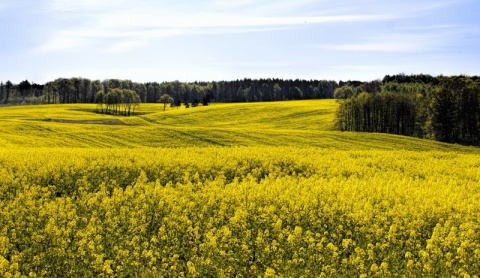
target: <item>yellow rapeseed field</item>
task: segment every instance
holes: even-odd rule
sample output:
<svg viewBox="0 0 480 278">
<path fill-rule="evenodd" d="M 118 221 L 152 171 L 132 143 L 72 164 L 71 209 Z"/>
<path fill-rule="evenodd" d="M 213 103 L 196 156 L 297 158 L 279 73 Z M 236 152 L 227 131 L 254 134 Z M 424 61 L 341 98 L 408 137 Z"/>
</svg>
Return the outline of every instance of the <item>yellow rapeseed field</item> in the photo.
<svg viewBox="0 0 480 278">
<path fill-rule="evenodd" d="M 142 105 L 142 115 L 128 118 L 100 115 L 86 111 L 96 106 L 80 105 L 5 107 L 0 108 L 0 144 L 0 277 L 265 277 L 478 277 L 480 273 L 480 149 L 390 135 L 339 132 L 331 130 L 336 106 L 335 101 L 302 101 L 280 103 L 224 104 L 162 112 L 160 106 Z"/>
</svg>

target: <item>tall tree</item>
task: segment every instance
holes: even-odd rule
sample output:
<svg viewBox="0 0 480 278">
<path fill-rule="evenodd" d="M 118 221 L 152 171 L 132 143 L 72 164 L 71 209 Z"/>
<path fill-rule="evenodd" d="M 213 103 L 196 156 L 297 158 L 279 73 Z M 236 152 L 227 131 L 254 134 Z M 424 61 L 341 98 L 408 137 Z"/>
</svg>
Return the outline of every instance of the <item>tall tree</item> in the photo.
<svg viewBox="0 0 480 278">
<path fill-rule="evenodd" d="M 159 99 L 158 103 L 159 102 L 164 104 L 163 109 L 164 112 L 165 110 L 167 105 L 173 103 L 174 99 L 169 95 L 167 94 L 163 94 Z"/>
<path fill-rule="evenodd" d="M 95 103 L 96 102 L 95 98 L 97 93 L 101 90 L 104 91 L 103 85 L 100 80 L 95 80 L 91 82 L 91 89 L 90 98 L 89 102 L 91 103 Z"/>
<path fill-rule="evenodd" d="M 18 90 L 23 101 L 27 96 L 29 96 L 31 93 L 32 86 L 28 80 L 23 80 L 25 81 L 21 81 L 18 85 Z"/>
<path fill-rule="evenodd" d="M 447 142 L 452 143 L 457 141 L 458 132 L 457 127 L 458 113 L 457 104 L 454 92 L 451 87 L 445 84 L 435 91 L 432 99 L 430 121 L 433 134 L 436 139 L 443 142 Z"/>
<path fill-rule="evenodd" d="M 100 111 L 101 113 L 105 113 L 104 110 L 105 99 L 105 95 L 103 90 L 99 90 L 96 94 L 95 97 L 95 101 L 97 104 L 97 108 L 98 106 L 100 107 Z"/>
<path fill-rule="evenodd" d="M 89 98 L 89 94 L 92 94 L 92 84 L 91 80 L 84 78 L 82 78 L 81 86 L 82 90 L 82 98 L 81 102 L 85 103 L 89 103 L 91 98 Z"/>
<path fill-rule="evenodd" d="M 3 82 L 0 82 L 0 102 L 3 103 L 4 95 L 5 86 Z"/>
<path fill-rule="evenodd" d="M 73 77 L 75 78 L 71 78 L 70 81 L 71 82 L 74 89 L 74 93 L 72 97 L 72 101 L 70 102 L 77 103 L 78 103 L 80 99 L 80 89 L 82 81 L 80 78 L 79 78 Z"/>
<path fill-rule="evenodd" d="M 12 81 L 7 80 L 5 84 L 5 94 L 4 101 L 3 99 L 4 104 L 8 104 L 11 92 L 13 85 L 11 82 Z"/>
<path fill-rule="evenodd" d="M 59 96 L 59 102 L 62 103 L 72 103 L 73 99 L 72 95 L 74 94 L 74 90 L 75 90 L 70 79 L 62 78 L 60 78 L 56 80 L 55 81 Z"/>
</svg>

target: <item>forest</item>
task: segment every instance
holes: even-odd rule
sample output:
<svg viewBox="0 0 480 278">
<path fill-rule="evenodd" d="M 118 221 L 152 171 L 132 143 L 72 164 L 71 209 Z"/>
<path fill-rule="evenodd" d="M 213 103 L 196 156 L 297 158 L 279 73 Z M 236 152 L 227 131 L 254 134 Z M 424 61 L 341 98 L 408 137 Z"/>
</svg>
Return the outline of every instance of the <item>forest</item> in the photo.
<svg viewBox="0 0 480 278">
<path fill-rule="evenodd" d="M 155 82 L 139 83 L 121 79 L 93 80 L 85 78 L 61 78 L 42 84 L 30 83 L 27 79 L 15 85 L 11 81 L 0 82 L 0 102 L 5 105 L 32 104 L 97 103 L 99 113 L 131 115 L 139 103 L 153 103 L 158 102 L 167 103 L 161 96 L 168 96 L 167 101 L 177 106 L 191 103 L 193 107 L 200 103 L 206 105 L 210 102 L 253 102 L 336 98 L 340 104 L 337 116 L 336 129 L 343 131 L 353 131 L 386 133 L 433 139 L 444 142 L 480 146 L 480 80 L 478 76 L 434 76 L 423 74 L 408 74 L 386 75 L 383 79 L 368 82 L 354 81 L 260 79 L 246 79 L 231 81 L 195 82 Z"/>
<path fill-rule="evenodd" d="M 477 277 L 480 264 L 480 148 L 384 133 L 348 132 L 333 129 L 339 107 L 364 95 L 372 99 L 383 94 L 384 87 L 413 88 L 415 82 L 391 81 L 385 84 L 381 81 L 339 84 L 334 99 L 213 104 L 196 108 L 168 108 L 168 103 L 141 103 L 138 108 L 133 104 L 131 117 L 117 116 L 128 110 L 128 97 L 134 90 L 114 88 L 98 91 L 94 99 L 106 99 L 98 104 L 7 105 L 0 107 L 0 277 L 443 277 Z M 418 84 L 431 88 L 430 95 L 441 91 L 446 81 Z M 475 83 L 471 78 L 460 77 L 456 82 Z M 94 109 L 106 110 L 107 115 L 92 113 Z M 408 93 L 390 92 L 393 98 Z M 383 111 L 378 120 L 391 116 Z M 460 93 L 452 88 L 452 96 Z"/>
<path fill-rule="evenodd" d="M 97 103 L 96 94 L 102 90 L 106 96 L 114 88 L 136 91 L 141 103 L 156 103 L 162 95 L 166 94 L 172 97 L 176 103 L 189 103 L 200 102 L 206 99 L 217 102 L 247 102 L 293 100 L 333 98 L 333 92 L 339 85 L 336 81 L 318 80 L 302 80 L 260 79 L 256 80 L 246 79 L 231 81 L 205 82 L 184 82 L 176 81 L 159 83 L 155 82 L 139 83 L 128 80 L 112 79 L 102 80 L 92 80 L 85 78 L 59 78 L 41 85 L 24 80 L 16 85 L 9 81 L 0 83 L 0 100 L 2 104 L 32 104 Z"/>
<path fill-rule="evenodd" d="M 433 139 L 445 142 L 480 146 L 480 79 L 476 76 L 467 76 L 433 77 L 425 75 L 410 76 L 399 75 L 395 76 L 386 76 L 381 83 L 377 82 L 364 83 L 357 86 L 343 86 L 335 90 L 335 96 L 341 104 L 337 114 L 337 129 L 344 131 L 354 131 L 387 133 Z"/>
</svg>

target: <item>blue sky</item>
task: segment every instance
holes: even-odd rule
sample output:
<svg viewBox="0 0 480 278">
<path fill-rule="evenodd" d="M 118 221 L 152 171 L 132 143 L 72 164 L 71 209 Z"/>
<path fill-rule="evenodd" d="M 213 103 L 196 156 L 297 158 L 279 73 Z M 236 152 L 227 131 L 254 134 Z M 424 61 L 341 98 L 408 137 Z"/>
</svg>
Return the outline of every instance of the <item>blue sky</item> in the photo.
<svg viewBox="0 0 480 278">
<path fill-rule="evenodd" d="M 61 77 L 83 77 L 93 79 L 121 78 L 139 82 L 158 81 L 232 80 L 246 78 L 324 79 L 333 80 L 375 80 L 387 74 L 416 73 L 453 75 L 457 74 L 480 75 L 480 2 L 476 0 L 405 0 L 401 1 L 371 0 L 238 0 L 234 1 L 204 0 L 192 1 L 130 0 L 0 0 L 0 80 L 17 83 L 26 79 L 40 84 Z"/>
</svg>

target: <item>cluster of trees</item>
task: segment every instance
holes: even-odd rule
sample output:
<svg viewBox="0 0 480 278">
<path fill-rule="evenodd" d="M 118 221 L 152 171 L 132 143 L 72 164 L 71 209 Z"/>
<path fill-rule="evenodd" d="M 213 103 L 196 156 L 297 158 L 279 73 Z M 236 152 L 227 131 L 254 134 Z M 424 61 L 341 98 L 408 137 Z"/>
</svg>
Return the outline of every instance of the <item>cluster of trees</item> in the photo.
<svg viewBox="0 0 480 278">
<path fill-rule="evenodd" d="M 336 89 L 334 95 L 340 102 L 340 106 L 337 116 L 337 128 L 343 131 L 356 131 L 390 133 L 425 138 L 432 138 L 444 142 L 474 145 L 480 145 L 480 78 L 476 76 L 470 77 L 466 76 L 436 77 L 425 75 L 416 75 L 409 78 L 399 74 L 399 78 L 387 76 L 381 86 L 365 86 L 366 82 L 358 87 L 347 85 Z M 381 83 L 377 81 L 369 83 Z"/>
<path fill-rule="evenodd" d="M 110 79 L 101 81 L 82 78 L 60 78 L 42 85 L 25 80 L 16 85 L 9 81 L 0 83 L 0 104 L 98 103 L 101 113 L 130 115 L 140 102 L 147 103 L 162 102 L 165 108 L 168 104 L 179 107 L 183 102 L 186 107 L 197 106 L 200 102 L 207 106 L 211 101 L 224 102 L 245 102 L 336 98 L 340 100 L 340 108 L 337 116 L 337 126 L 340 130 L 390 133 L 427 138 L 432 138 L 446 142 L 480 145 L 480 84 L 479 77 L 455 76 L 447 77 L 441 76 L 435 77 L 423 74 L 413 75 L 397 74 L 399 75 L 386 75 L 383 79 L 369 82 L 351 81 L 341 82 L 322 80 L 245 79 L 232 81 L 204 82 L 155 82 L 139 83 L 128 80 Z"/>
<path fill-rule="evenodd" d="M 256 80 L 248 79 L 229 81 L 207 82 L 192 82 L 188 83 L 176 81 L 159 83 L 155 82 L 139 83 L 128 80 L 110 79 L 101 81 L 82 78 L 59 78 L 43 85 L 31 83 L 27 80 L 14 84 L 9 81 L 0 83 L 0 101 L 4 104 L 43 104 L 66 103 L 96 103 L 96 94 L 101 90 L 107 95 L 111 89 L 123 89 L 135 91 L 139 97 L 141 103 L 153 103 L 158 101 L 162 95 L 166 94 L 170 96 L 177 102 L 185 103 L 206 102 L 214 101 L 219 102 L 244 102 L 290 100 L 332 98 L 334 90 L 340 85 L 335 81 L 317 80 L 301 80 L 261 79 Z"/>
<path fill-rule="evenodd" d="M 137 93 L 133 90 L 113 88 L 107 94 L 102 89 L 97 93 L 95 98 L 98 106 L 97 112 L 116 115 L 124 115 L 129 116 L 135 113 L 135 108 L 140 104 L 140 99 Z"/>
</svg>

